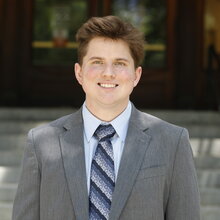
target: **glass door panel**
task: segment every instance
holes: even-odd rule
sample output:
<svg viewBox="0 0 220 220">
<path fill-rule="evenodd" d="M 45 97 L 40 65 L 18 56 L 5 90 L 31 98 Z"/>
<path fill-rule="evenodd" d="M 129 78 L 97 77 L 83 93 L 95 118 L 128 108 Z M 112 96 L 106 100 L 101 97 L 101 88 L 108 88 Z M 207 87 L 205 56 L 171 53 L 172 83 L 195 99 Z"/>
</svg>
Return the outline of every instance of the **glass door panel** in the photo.
<svg viewBox="0 0 220 220">
<path fill-rule="evenodd" d="M 32 64 L 37 66 L 72 65 L 74 60 L 76 60 L 76 44 L 74 41 L 74 37 L 77 30 L 81 25 L 88 18 L 87 14 L 87 0 L 45 0 L 35 0 L 34 9 L 33 23 L 32 52 Z"/>
<path fill-rule="evenodd" d="M 160 68 L 165 66 L 166 50 L 166 18 L 167 14 L 166 5 L 166 1 L 162 0 L 114 0 L 112 10 L 113 8 L 113 14 L 118 16 L 130 22 L 135 26 L 139 28 L 145 35 L 146 41 L 147 42 L 145 46 L 146 52 L 145 58 L 143 66 L 147 68 Z"/>
<path fill-rule="evenodd" d="M 219 14 L 220 6 L 220 1 L 212 0 L 206 0 L 205 3 L 204 31 L 204 62 L 204 67 L 207 68 L 208 62 L 208 50 L 210 46 L 213 46 L 218 54 L 220 54 L 220 12 Z"/>
</svg>

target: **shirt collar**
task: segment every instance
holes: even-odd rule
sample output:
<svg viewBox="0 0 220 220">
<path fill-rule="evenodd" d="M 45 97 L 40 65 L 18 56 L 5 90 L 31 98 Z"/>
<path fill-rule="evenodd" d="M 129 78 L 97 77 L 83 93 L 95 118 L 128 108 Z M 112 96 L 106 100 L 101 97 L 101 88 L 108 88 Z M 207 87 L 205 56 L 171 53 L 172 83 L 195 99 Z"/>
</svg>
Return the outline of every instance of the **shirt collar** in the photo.
<svg viewBox="0 0 220 220">
<path fill-rule="evenodd" d="M 107 124 L 111 124 L 114 128 L 117 134 L 122 140 L 123 141 L 125 141 L 126 136 L 128 127 L 128 125 L 131 113 L 131 105 L 130 100 L 125 110 L 118 116 L 113 120 L 112 121 L 107 123 Z M 86 138 L 88 142 L 90 141 L 95 131 L 100 124 L 106 124 L 106 122 L 104 122 L 94 116 L 87 108 L 85 102 L 83 105 L 82 112 L 84 124 L 84 130 Z"/>
</svg>

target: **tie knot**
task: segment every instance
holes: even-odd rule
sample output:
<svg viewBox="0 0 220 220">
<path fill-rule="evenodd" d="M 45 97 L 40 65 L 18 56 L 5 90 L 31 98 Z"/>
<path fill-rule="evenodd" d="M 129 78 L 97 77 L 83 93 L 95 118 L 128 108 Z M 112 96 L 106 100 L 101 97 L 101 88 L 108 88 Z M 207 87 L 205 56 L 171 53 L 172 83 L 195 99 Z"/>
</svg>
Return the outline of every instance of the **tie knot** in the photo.
<svg viewBox="0 0 220 220">
<path fill-rule="evenodd" d="M 96 130 L 94 134 L 94 135 L 98 140 L 99 141 L 100 141 L 107 138 L 112 138 L 116 132 L 115 131 L 115 130 L 111 124 L 107 124 L 109 125 L 99 125 L 99 126 Z"/>
</svg>

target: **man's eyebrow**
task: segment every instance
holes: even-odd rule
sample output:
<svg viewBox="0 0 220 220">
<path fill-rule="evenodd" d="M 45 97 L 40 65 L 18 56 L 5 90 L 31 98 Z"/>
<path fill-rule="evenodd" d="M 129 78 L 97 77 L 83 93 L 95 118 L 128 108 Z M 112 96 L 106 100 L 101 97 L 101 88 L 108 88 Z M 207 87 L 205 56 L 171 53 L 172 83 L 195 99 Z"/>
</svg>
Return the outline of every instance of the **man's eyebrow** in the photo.
<svg viewBox="0 0 220 220">
<path fill-rule="evenodd" d="M 114 60 L 118 61 L 122 61 L 129 62 L 129 60 L 125 58 L 117 58 Z"/>
<path fill-rule="evenodd" d="M 105 60 L 105 58 L 96 56 L 89 58 L 89 60 Z M 113 60 L 118 61 L 123 61 L 129 63 L 129 60 L 125 58 L 116 58 Z"/>
<path fill-rule="evenodd" d="M 104 58 L 100 57 L 92 57 L 88 59 L 90 60 L 99 59 L 100 60 L 104 60 Z"/>
</svg>

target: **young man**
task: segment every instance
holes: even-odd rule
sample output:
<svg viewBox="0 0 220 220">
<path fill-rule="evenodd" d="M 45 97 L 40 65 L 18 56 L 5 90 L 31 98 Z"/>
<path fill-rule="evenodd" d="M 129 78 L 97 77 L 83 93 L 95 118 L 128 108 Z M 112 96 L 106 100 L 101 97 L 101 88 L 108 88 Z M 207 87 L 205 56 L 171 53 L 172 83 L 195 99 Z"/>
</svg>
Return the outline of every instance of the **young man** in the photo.
<svg viewBox="0 0 220 220">
<path fill-rule="evenodd" d="M 79 45 L 78 52 L 79 63 L 75 63 L 75 76 L 85 92 L 86 97 L 82 108 L 75 113 L 61 118 L 48 124 L 31 130 L 28 137 L 28 145 L 25 151 L 22 173 L 13 209 L 13 220 L 67 220 L 71 219 L 86 220 L 90 219 L 133 220 L 199 220 L 199 195 L 195 168 L 187 131 L 182 128 L 172 125 L 157 118 L 139 111 L 134 106 L 129 100 L 130 95 L 133 89 L 139 82 L 142 71 L 140 64 L 144 55 L 144 40 L 142 34 L 131 25 L 113 16 L 97 18 L 91 18 L 80 28 L 76 36 Z"/>
</svg>

